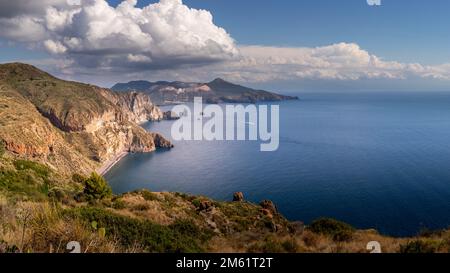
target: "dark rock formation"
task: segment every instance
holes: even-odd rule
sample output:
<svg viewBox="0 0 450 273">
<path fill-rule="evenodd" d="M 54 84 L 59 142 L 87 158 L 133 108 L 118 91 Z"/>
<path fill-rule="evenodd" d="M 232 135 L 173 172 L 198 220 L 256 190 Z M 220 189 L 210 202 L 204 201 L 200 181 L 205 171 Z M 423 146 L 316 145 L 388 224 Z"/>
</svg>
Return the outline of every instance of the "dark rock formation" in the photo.
<svg viewBox="0 0 450 273">
<path fill-rule="evenodd" d="M 163 113 L 163 119 L 166 120 L 177 120 L 181 118 L 175 113 L 176 112 L 171 111 L 168 111 Z"/>
<path fill-rule="evenodd" d="M 206 211 L 212 208 L 213 207 L 213 203 L 211 201 L 207 200 L 202 200 L 204 201 L 201 201 L 198 209 L 200 210 L 198 211 Z"/>
<path fill-rule="evenodd" d="M 237 192 L 233 194 L 233 201 L 236 202 L 240 202 L 244 201 L 244 196 L 242 192 Z"/>
<path fill-rule="evenodd" d="M 268 210 L 269 211 L 273 214 L 277 214 L 278 212 L 278 211 L 275 205 L 272 201 L 268 200 L 263 200 L 260 204 L 260 206 L 264 209 Z"/>
<path fill-rule="evenodd" d="M 152 133 L 153 139 L 156 147 L 159 148 L 167 148 L 169 149 L 174 148 L 174 145 L 168 140 L 161 135 L 162 134 L 156 133 Z"/>
<path fill-rule="evenodd" d="M 292 222 L 288 225 L 288 229 L 290 233 L 295 235 L 300 234 L 302 234 L 305 228 L 305 226 L 303 222 L 297 221 L 296 222 Z"/>
</svg>

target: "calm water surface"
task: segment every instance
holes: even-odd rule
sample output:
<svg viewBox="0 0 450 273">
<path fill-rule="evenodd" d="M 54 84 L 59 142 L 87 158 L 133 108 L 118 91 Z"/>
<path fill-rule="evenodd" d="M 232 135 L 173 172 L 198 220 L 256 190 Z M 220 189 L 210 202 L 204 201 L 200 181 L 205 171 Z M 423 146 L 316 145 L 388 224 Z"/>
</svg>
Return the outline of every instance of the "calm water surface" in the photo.
<svg viewBox="0 0 450 273">
<path fill-rule="evenodd" d="M 173 191 L 204 195 L 221 200 L 230 200 L 234 191 L 243 191 L 247 200 L 258 202 L 263 199 L 271 199 L 276 203 L 283 214 L 292 220 L 301 220 L 307 223 L 321 216 L 333 217 L 350 223 L 359 228 L 375 228 L 384 233 L 398 236 L 413 235 L 425 227 L 432 229 L 444 228 L 450 226 L 450 93 L 384 93 L 364 94 L 303 94 L 300 101 L 280 102 L 280 147 L 277 152 L 261 153 L 258 142 L 227 142 L 183 141 L 174 143 L 176 147 L 170 151 L 161 151 L 150 154 L 131 154 L 116 165 L 106 176 L 116 194 L 145 187 L 154 191 Z M 158 123 L 150 123 L 145 126 L 148 130 L 159 132 L 170 138 L 171 120 Z"/>
</svg>

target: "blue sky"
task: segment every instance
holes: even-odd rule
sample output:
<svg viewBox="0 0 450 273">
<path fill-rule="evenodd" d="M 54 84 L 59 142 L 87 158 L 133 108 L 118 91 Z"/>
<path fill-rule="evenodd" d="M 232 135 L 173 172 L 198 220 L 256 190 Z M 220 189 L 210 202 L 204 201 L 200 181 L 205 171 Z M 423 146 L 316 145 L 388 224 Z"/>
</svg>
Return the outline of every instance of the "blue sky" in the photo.
<svg viewBox="0 0 450 273">
<path fill-rule="evenodd" d="M 84 45 L 75 47 L 69 40 L 73 38 L 74 28 L 92 24 L 98 26 L 99 20 L 118 14 L 128 16 L 117 8 L 122 0 L 106 0 L 113 9 L 98 18 L 91 14 L 78 19 L 83 21 L 63 26 L 60 30 L 49 29 L 49 24 L 61 21 L 62 15 L 53 15 L 57 20 L 49 20 L 46 16 L 49 7 L 43 7 L 33 2 L 34 7 L 24 7 L 19 4 L 0 4 L 0 62 L 21 61 L 30 62 L 64 78 L 86 81 L 105 86 L 121 81 L 140 79 L 155 80 L 166 80 L 207 81 L 214 77 L 221 77 L 241 83 L 263 88 L 282 88 L 293 91 L 298 85 L 326 89 L 336 86 L 370 89 L 406 89 L 410 88 L 450 90 L 450 0 L 382 0 L 382 6 L 369 6 L 365 0 L 246 0 L 242 1 L 218 0 L 186 0 L 173 6 L 178 0 L 162 0 L 162 5 L 174 12 L 169 15 L 155 9 L 152 14 L 145 14 L 153 25 L 150 30 L 137 20 L 119 22 L 117 32 L 109 28 L 93 30 L 102 37 L 88 37 L 83 33 L 76 37 Z M 14 19 L 20 14 L 31 18 L 30 26 L 22 27 Z M 207 18 L 198 19 L 200 9 L 208 11 L 213 18 L 213 23 L 209 23 Z M 143 31 L 139 34 L 120 27 L 135 23 Z M 135 8 L 142 8 L 160 1 L 152 0 L 139 0 Z M 33 31 L 42 31 L 42 36 L 33 40 L 27 39 Z M 71 11 L 68 6 L 54 6 L 57 10 Z M 82 4 L 87 6 L 105 0 L 96 0 Z M 67 0 L 42 0 L 51 3 Z M 142 36 L 149 36 L 151 40 L 144 40 Z M 219 28 L 223 28 L 227 34 L 223 34 Z M 173 19 L 174 14 L 181 18 Z M 110 36 L 103 37 L 106 31 Z"/>
<path fill-rule="evenodd" d="M 311 47 L 327 45 L 339 42 L 355 42 L 368 51 L 384 58 L 407 62 L 418 62 L 426 64 L 439 64 L 445 61 L 450 61 L 450 1 L 446 0 L 382 0 L 382 5 L 378 7 L 369 6 L 365 0 L 246 0 L 242 1 L 232 0 L 185 0 L 184 3 L 191 7 L 205 9 L 212 12 L 216 24 L 223 27 L 241 44 L 251 44 L 281 46 L 307 46 Z M 144 6 L 158 1 L 139 0 L 138 5 Z M 109 0 L 113 6 L 122 1 L 116 0 Z"/>
</svg>

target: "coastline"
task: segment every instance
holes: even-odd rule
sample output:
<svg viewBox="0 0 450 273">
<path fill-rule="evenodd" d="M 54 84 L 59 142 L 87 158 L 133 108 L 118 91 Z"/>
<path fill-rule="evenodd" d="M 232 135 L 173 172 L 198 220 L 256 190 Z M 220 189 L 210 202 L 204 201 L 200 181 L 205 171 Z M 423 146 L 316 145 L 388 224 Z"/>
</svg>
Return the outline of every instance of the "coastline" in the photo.
<svg viewBox="0 0 450 273">
<path fill-rule="evenodd" d="M 95 171 L 100 175 L 103 176 L 116 164 L 127 155 L 130 153 L 125 151 L 116 155 L 111 159 L 107 161 L 99 168 Z"/>
</svg>

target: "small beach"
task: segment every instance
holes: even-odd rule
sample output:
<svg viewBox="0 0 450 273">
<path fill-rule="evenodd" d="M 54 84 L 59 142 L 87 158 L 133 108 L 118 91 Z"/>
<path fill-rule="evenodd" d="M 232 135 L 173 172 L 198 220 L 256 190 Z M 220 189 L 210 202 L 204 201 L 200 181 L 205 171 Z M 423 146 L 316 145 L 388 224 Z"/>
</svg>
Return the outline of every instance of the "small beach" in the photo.
<svg viewBox="0 0 450 273">
<path fill-rule="evenodd" d="M 103 176 L 116 164 L 127 155 L 129 153 L 124 151 L 116 155 L 111 159 L 105 162 L 100 168 L 96 170 L 97 173 Z"/>
</svg>

